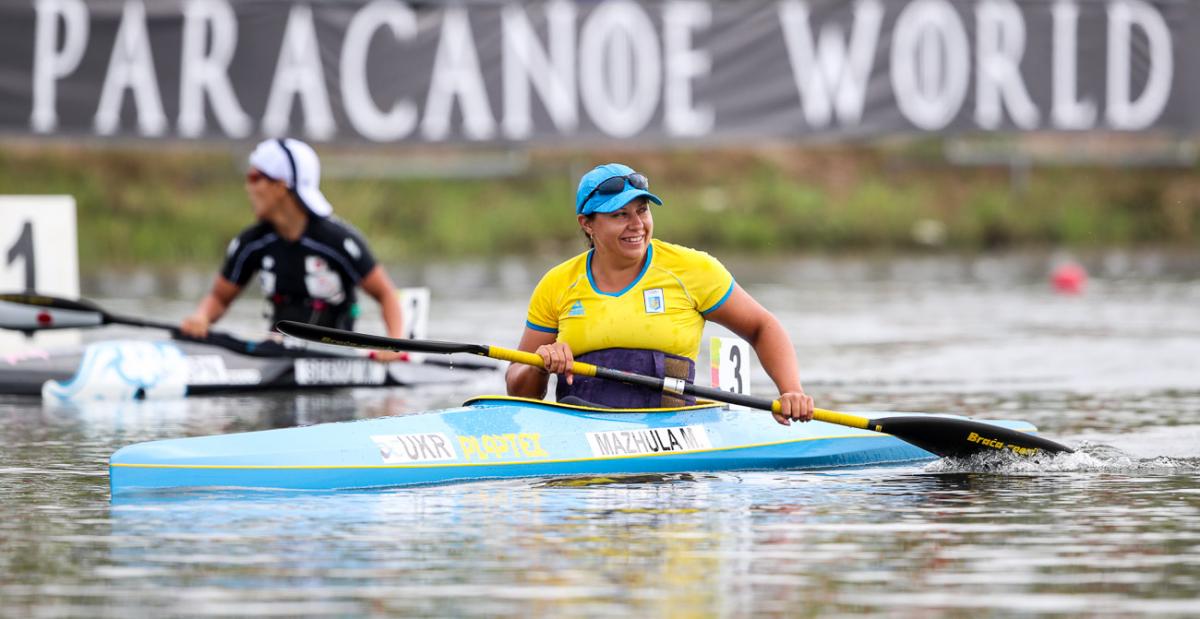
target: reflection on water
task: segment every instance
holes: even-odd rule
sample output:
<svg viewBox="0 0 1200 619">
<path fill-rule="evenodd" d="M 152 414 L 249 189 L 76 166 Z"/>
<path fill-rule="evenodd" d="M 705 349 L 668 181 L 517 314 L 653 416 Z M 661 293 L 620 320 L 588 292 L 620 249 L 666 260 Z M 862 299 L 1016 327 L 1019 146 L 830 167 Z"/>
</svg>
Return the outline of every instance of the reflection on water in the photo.
<svg viewBox="0 0 1200 619">
<path fill-rule="evenodd" d="M 1181 494 L 1200 481 L 1194 467 L 1186 474 L 1149 479 L 1123 475 L 1102 479 L 1086 474 L 1004 475 L 926 472 L 918 469 L 878 469 L 797 475 L 725 474 L 579 487 L 532 482 L 469 484 L 436 491 L 413 489 L 358 493 L 210 494 L 179 499 L 141 500 L 115 505 L 110 516 L 110 575 L 133 589 L 186 586 L 321 613 L 531 614 L 779 614 L 874 613 L 916 608 L 957 608 L 986 612 L 1003 596 L 1017 595 L 1020 610 L 1079 613 L 1120 595 L 1153 603 L 1125 603 L 1126 613 L 1145 608 L 1182 612 L 1193 606 L 1200 568 L 1185 558 L 1200 539 L 1195 527 L 1200 496 Z M 161 599 L 165 612 L 222 610 L 225 596 L 188 602 Z"/>
<path fill-rule="evenodd" d="M 16 616 L 246 615 L 595 616 L 1195 616 L 1200 595 L 1200 354 L 1200 261 L 1132 257 L 1094 261 L 1088 294 L 1078 298 L 1049 293 L 1039 259 L 729 261 L 739 280 L 782 317 L 801 353 L 807 387 L 824 407 L 849 410 L 935 411 L 1031 420 L 1048 436 L 1079 451 L 1038 463 L 957 463 L 826 471 L 521 480 L 362 492 L 298 493 L 211 491 L 109 500 L 106 461 L 115 448 L 140 441 L 342 421 L 452 406 L 471 396 L 504 388 L 496 374 L 471 385 L 417 390 L 363 390 L 55 407 L 0 396 L 0 614 Z M 431 333 L 441 339 L 513 345 L 524 319 L 523 270 L 509 265 L 480 267 L 470 281 L 490 281 L 489 269 L 508 273 L 485 291 L 435 286 Z M 130 314 L 183 315 L 192 301 L 109 298 L 104 306 Z M 233 316 L 229 326 L 250 330 L 259 320 L 252 308 Z M 765 395 L 770 385 L 760 370 L 752 386 Z"/>
</svg>

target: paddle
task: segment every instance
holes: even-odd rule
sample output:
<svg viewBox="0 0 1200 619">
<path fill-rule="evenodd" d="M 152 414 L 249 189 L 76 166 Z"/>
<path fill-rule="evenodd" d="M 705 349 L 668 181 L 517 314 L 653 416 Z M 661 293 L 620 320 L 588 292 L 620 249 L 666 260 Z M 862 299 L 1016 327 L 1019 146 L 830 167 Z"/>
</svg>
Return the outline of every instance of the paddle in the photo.
<svg viewBox="0 0 1200 619">
<path fill-rule="evenodd" d="M 346 355 L 335 352 L 284 347 L 281 343 L 270 341 L 248 341 L 223 332 L 210 330 L 205 338 L 193 338 L 182 333 L 176 324 L 109 313 L 91 301 L 79 299 L 69 299 L 34 293 L 0 293 L 0 328 L 26 332 L 70 328 L 89 328 L 112 324 L 167 330 L 177 339 L 213 344 L 240 354 L 259 357 L 342 357 Z M 453 366 L 463 369 L 496 369 L 490 363 L 460 364 L 434 359 L 423 361 L 435 365 Z"/>
<path fill-rule="evenodd" d="M 214 344 L 242 354 L 265 356 L 281 356 L 261 347 L 258 342 L 252 342 L 218 331 L 210 331 L 207 337 L 202 339 L 192 338 L 182 334 L 177 325 L 168 323 L 109 313 L 90 301 L 78 299 L 69 299 L 34 293 L 0 293 L 0 327 L 26 332 L 70 328 L 89 328 L 112 324 L 161 329 L 171 332 L 174 337 Z"/>
<path fill-rule="evenodd" d="M 964 457 L 979 453 L 1008 450 L 1023 457 L 1043 453 L 1070 453 L 1071 449 L 1048 439 L 987 423 L 958 418 L 931 416 L 905 416 L 873 419 L 818 408 L 814 413 L 814 420 L 888 434 L 942 457 Z M 328 344 L 358 348 L 442 354 L 466 353 L 543 368 L 542 358 L 534 353 L 491 346 L 440 341 L 396 339 L 282 320 L 275 326 L 278 331 L 296 338 Z M 677 379 L 652 377 L 575 361 L 572 369 L 577 374 L 638 385 L 676 394 L 688 394 L 701 398 L 775 412 L 780 411 L 780 402 L 696 385 Z"/>
</svg>

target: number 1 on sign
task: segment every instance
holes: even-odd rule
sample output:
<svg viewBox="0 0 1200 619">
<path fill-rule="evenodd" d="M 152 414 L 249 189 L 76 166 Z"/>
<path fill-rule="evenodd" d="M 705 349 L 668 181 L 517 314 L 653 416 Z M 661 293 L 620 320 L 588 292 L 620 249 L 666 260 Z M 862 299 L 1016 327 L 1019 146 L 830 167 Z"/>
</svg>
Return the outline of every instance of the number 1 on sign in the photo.
<svg viewBox="0 0 1200 619">
<path fill-rule="evenodd" d="M 711 385 L 715 388 L 730 392 L 749 395 L 751 370 L 749 350 L 749 344 L 745 341 L 738 338 L 730 338 L 712 337 L 710 348 L 711 376 Z M 744 407 L 730 404 L 730 408 L 746 408 Z"/>
<path fill-rule="evenodd" d="M 33 242 L 33 230 L 31 221 L 26 220 L 23 224 L 21 231 L 15 242 L 7 251 L 7 264 L 10 266 L 19 259 L 23 261 L 24 268 L 25 290 L 31 292 L 37 290 L 36 273 L 36 266 Z"/>
</svg>

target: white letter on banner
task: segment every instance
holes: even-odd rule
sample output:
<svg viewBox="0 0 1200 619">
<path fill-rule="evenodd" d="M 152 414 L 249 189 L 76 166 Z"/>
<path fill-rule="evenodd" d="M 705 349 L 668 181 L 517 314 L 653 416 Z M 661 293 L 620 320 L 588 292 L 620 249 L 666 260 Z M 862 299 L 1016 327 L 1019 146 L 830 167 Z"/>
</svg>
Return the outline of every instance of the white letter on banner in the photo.
<svg viewBox="0 0 1200 619">
<path fill-rule="evenodd" d="M 695 50 L 692 45 L 692 31 L 711 26 L 712 19 L 712 6 L 708 1 L 669 1 L 663 8 L 665 89 L 664 98 L 664 119 L 667 132 L 675 136 L 699 136 L 708 134 L 714 126 L 714 112 L 711 106 L 694 107 L 692 97 L 692 80 L 710 75 L 712 64 L 710 54 L 706 51 Z"/>
<path fill-rule="evenodd" d="M 828 127 L 835 109 L 840 120 L 847 124 L 857 124 L 861 118 L 884 12 L 882 5 L 876 0 L 862 0 L 855 5 L 854 22 L 847 52 L 846 36 L 839 25 L 833 24 L 822 28 L 815 45 L 811 34 L 810 15 L 807 3 L 794 0 L 789 0 L 780 4 L 779 10 L 793 76 L 800 95 L 806 121 L 813 127 Z"/>
<path fill-rule="evenodd" d="M 201 137 L 205 130 L 204 96 L 207 91 L 211 99 L 214 115 L 228 136 L 238 138 L 248 136 L 251 130 L 251 121 L 238 102 L 227 72 L 237 45 L 237 21 L 233 10 L 225 0 L 190 0 L 184 7 L 180 85 L 180 106 L 178 126 L 179 133 L 185 137 Z M 206 53 L 211 32 L 211 49 Z"/>
<path fill-rule="evenodd" d="M 335 135 L 336 129 L 329 98 L 325 85 L 319 45 L 316 34 L 311 8 L 306 5 L 295 5 L 290 12 L 282 42 L 275 72 L 262 122 L 263 130 L 269 135 L 280 136 L 288 133 L 293 100 L 298 95 L 304 108 L 305 116 L 305 131 L 308 136 L 318 139 L 327 139 Z"/>
<path fill-rule="evenodd" d="M 1019 68 L 1025 45 L 1025 23 L 1019 8 L 1010 0 L 986 0 L 976 7 L 977 32 L 976 121 L 984 129 L 998 129 L 1002 121 L 1002 105 L 1008 107 L 1015 125 L 1023 129 L 1033 129 L 1038 125 L 1039 113 L 1024 85 Z"/>
<path fill-rule="evenodd" d="M 584 107 L 599 129 L 607 135 L 615 137 L 629 137 L 641 131 L 651 119 L 657 107 L 661 93 L 662 73 L 660 46 L 653 24 L 640 5 L 626 0 L 599 3 L 584 24 L 581 36 L 579 81 Z"/>
<path fill-rule="evenodd" d="M 1122 0 L 1109 3 L 1107 98 L 1107 117 L 1113 129 L 1136 130 L 1150 126 L 1159 117 L 1168 101 L 1173 81 L 1173 47 L 1171 33 L 1162 16 L 1154 7 L 1141 0 Z M 1144 32 L 1148 41 L 1146 64 L 1150 70 L 1140 99 L 1133 101 L 1130 93 L 1132 32 L 1133 26 L 1139 26 Z"/>
<path fill-rule="evenodd" d="M 86 48 L 89 30 L 88 11 L 85 3 L 81 0 L 38 0 L 35 5 L 36 21 L 34 53 L 31 126 L 35 133 L 51 133 L 57 128 L 58 122 L 56 107 L 56 83 L 58 79 L 70 74 L 78 67 Z M 59 23 L 60 16 L 64 26 L 61 36 L 63 43 L 62 50 L 56 50 L 60 36 Z"/>
<path fill-rule="evenodd" d="M 444 140 L 450 129 L 450 118 L 454 100 L 458 100 L 462 108 L 464 134 L 468 139 L 483 140 L 493 137 L 495 124 L 480 66 L 467 11 L 461 7 L 450 7 L 443 14 L 442 27 L 425 108 L 425 116 L 422 123 L 422 133 L 430 141 Z"/>
<path fill-rule="evenodd" d="M 386 26 L 397 40 L 412 40 L 418 33 L 417 20 L 411 8 L 395 0 L 375 0 L 361 9 L 352 19 L 345 33 L 340 66 L 341 91 L 346 114 L 351 124 L 361 135 L 373 141 L 382 142 L 402 139 L 414 130 L 417 120 L 417 109 L 409 100 L 397 100 L 389 111 L 384 112 L 376 106 L 371 94 L 366 71 L 368 54 L 372 38 L 379 27 Z"/>
<path fill-rule="evenodd" d="M 100 135 L 111 135 L 118 129 L 124 92 L 127 88 L 133 92 L 137 115 L 139 131 L 143 136 L 157 136 L 163 134 L 167 127 L 156 76 L 146 22 L 145 8 L 141 1 L 131 0 L 124 4 L 121 22 L 115 39 L 108 69 L 94 122 L 96 130 Z"/>
<path fill-rule="evenodd" d="M 532 132 L 530 86 L 536 89 L 554 126 L 562 133 L 572 133 L 578 126 L 577 100 L 575 85 L 575 29 L 576 11 L 574 2 L 556 0 L 545 4 L 546 30 L 550 49 L 549 53 L 537 44 L 538 38 L 524 10 L 519 5 L 506 4 L 502 10 L 504 118 L 502 122 L 505 135 L 513 139 L 527 138 Z"/>
<path fill-rule="evenodd" d="M 1079 101 L 1077 97 L 1077 28 L 1079 12 L 1078 5 L 1072 0 L 1057 0 L 1052 10 L 1054 32 L 1053 37 L 1053 67 L 1052 82 L 1053 98 L 1052 117 L 1055 128 L 1070 130 L 1091 129 L 1094 125 L 1097 116 L 1095 102 L 1088 100 Z"/>
<path fill-rule="evenodd" d="M 955 118 L 964 100 L 970 76 L 969 58 L 970 50 L 964 27 L 953 7 L 944 0 L 917 0 L 905 6 L 894 27 L 891 57 L 893 90 L 901 113 L 918 128 L 931 131 L 942 129 Z"/>
</svg>

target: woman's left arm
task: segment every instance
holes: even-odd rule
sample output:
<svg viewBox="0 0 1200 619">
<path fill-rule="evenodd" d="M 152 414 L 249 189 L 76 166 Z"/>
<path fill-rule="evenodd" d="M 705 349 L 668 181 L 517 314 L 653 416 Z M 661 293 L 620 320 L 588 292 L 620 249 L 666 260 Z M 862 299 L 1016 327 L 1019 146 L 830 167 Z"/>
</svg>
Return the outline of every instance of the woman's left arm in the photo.
<svg viewBox="0 0 1200 619">
<path fill-rule="evenodd" d="M 773 415 L 780 424 L 789 425 L 792 420 L 805 422 L 812 419 L 814 405 L 811 397 L 804 393 L 799 374 L 799 365 L 791 339 L 777 318 L 735 283 L 733 291 L 722 306 L 704 316 L 708 319 L 726 327 L 751 344 L 764 368 L 779 390 L 782 411 Z"/>
</svg>

